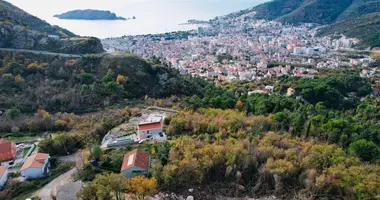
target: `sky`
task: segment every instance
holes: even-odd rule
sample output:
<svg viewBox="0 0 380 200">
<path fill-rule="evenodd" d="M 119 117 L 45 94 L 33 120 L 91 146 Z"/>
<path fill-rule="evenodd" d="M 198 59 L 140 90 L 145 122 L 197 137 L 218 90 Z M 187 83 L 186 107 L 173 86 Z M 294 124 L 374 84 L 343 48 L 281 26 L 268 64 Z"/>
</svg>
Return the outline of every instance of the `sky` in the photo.
<svg viewBox="0 0 380 200">
<path fill-rule="evenodd" d="M 227 14 L 251 7 L 267 1 L 268 0 L 63 0 L 6 0 L 27 12 L 44 20 L 51 24 L 60 26 L 82 36 L 95 36 L 100 38 L 115 37 L 119 37 L 125 35 L 132 35 L 169 32 L 172 31 L 193 29 L 178 25 L 186 22 L 190 19 L 207 20 L 219 16 Z M 89 9 L 108 10 L 126 18 L 132 18 L 134 15 L 138 20 L 118 21 L 92 21 L 70 20 L 60 20 L 52 16 L 76 9 Z"/>
<path fill-rule="evenodd" d="M 118 13 L 125 13 L 127 11 L 133 15 L 133 13 L 138 14 L 142 9 L 146 9 L 149 12 L 154 12 L 158 9 L 166 9 L 172 5 L 173 9 L 176 8 L 173 12 L 178 11 L 177 5 L 184 4 L 183 11 L 186 11 L 188 7 L 196 7 L 200 10 L 205 9 L 209 9 L 214 6 L 217 11 L 212 11 L 216 13 L 226 14 L 232 10 L 238 10 L 250 7 L 266 1 L 268 0 L 106 0 L 108 1 L 100 0 L 66 0 L 62 1 L 54 0 L 6 0 L 32 14 L 42 18 L 49 17 L 53 15 L 75 9 L 94 9 L 109 10 Z M 195 8 L 189 8 L 190 10 Z"/>
</svg>

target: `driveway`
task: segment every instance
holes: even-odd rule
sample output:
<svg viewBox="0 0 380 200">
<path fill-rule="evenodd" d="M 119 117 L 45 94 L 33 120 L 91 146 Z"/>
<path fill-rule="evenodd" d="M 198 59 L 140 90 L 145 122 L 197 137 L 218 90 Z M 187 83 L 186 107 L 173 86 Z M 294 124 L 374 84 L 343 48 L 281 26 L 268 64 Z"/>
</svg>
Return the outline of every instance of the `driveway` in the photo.
<svg viewBox="0 0 380 200">
<path fill-rule="evenodd" d="M 76 171 L 77 169 L 75 168 L 63 174 L 52 181 L 48 184 L 43 187 L 43 188 L 36 192 L 34 196 L 38 196 L 42 200 L 52 200 L 51 195 L 55 196 L 56 194 L 56 188 L 57 188 L 68 183 L 74 182 L 73 181 L 72 176 Z"/>
<path fill-rule="evenodd" d="M 56 189 L 59 187 L 64 185 L 68 183 L 74 182 L 72 175 L 79 169 L 83 168 L 82 150 L 81 152 L 81 150 L 71 155 L 63 156 L 59 157 L 58 160 L 62 162 L 75 162 L 76 164 L 76 168 L 72 169 L 69 171 L 61 175 L 42 188 L 36 192 L 34 196 L 38 196 L 42 200 L 52 200 L 51 195 L 56 196 Z"/>
</svg>

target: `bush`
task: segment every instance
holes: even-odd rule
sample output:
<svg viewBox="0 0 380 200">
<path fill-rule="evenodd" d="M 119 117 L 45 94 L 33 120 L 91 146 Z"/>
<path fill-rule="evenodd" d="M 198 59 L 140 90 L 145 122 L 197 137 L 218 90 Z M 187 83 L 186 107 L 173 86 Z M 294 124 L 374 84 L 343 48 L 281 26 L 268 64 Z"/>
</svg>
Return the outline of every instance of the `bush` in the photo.
<svg viewBox="0 0 380 200">
<path fill-rule="evenodd" d="M 6 109 L 5 115 L 7 118 L 12 120 L 20 116 L 21 114 L 20 110 L 16 108 L 12 108 L 7 110 Z"/>
<path fill-rule="evenodd" d="M 12 133 L 19 133 L 20 132 L 20 128 L 16 126 L 13 126 L 11 129 Z"/>
<path fill-rule="evenodd" d="M 354 155 L 359 157 L 361 160 L 366 161 L 373 161 L 379 159 L 380 148 L 379 150 L 379 148 L 374 142 L 365 140 L 366 139 L 362 139 L 350 144 L 349 148 L 349 152 Z"/>
</svg>

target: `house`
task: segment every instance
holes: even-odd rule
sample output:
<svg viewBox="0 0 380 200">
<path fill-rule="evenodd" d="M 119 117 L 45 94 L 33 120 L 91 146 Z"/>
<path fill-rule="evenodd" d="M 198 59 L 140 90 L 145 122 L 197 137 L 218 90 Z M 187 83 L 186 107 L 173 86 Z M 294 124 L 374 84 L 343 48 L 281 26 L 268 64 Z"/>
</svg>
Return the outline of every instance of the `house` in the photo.
<svg viewBox="0 0 380 200">
<path fill-rule="evenodd" d="M 0 162 L 13 160 L 15 158 L 17 149 L 16 146 L 15 142 L 10 142 L 3 138 L 1 139 L 0 140 Z"/>
<path fill-rule="evenodd" d="M 50 158 L 49 154 L 40 153 L 36 153 L 27 158 L 24 163 L 21 169 L 20 170 L 21 175 L 27 179 L 34 179 L 41 178 L 49 174 L 50 170 L 50 166 L 49 159 Z"/>
<path fill-rule="evenodd" d="M 274 86 L 273 86 L 267 85 L 269 86 L 265 86 L 265 88 L 268 92 L 273 93 L 274 91 Z"/>
<path fill-rule="evenodd" d="M 8 167 L 6 166 L 0 166 L 0 188 L 3 188 L 5 185 L 8 179 Z"/>
<path fill-rule="evenodd" d="M 153 139 L 157 137 L 157 135 L 163 134 L 163 130 L 162 123 L 161 121 L 155 122 L 148 122 L 140 123 L 137 128 L 138 129 L 137 132 L 138 140 Z"/>
<path fill-rule="evenodd" d="M 287 96 L 289 97 L 294 95 L 295 94 L 295 90 L 292 88 L 288 88 L 287 91 Z"/>
<path fill-rule="evenodd" d="M 121 172 L 124 176 L 128 178 L 131 177 L 138 175 L 145 175 L 147 174 L 151 164 L 150 160 L 150 156 L 149 152 L 144 151 L 137 149 L 135 149 L 124 156 L 123 163 L 122 162 Z"/>
</svg>

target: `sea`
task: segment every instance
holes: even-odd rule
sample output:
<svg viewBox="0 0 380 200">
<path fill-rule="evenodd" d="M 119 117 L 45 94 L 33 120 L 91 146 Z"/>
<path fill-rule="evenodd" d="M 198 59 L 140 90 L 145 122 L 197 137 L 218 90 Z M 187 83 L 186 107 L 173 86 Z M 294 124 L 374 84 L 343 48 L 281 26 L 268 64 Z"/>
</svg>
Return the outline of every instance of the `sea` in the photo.
<svg viewBox="0 0 380 200">
<path fill-rule="evenodd" d="M 28 12 L 33 15 L 42 19 L 53 25 L 57 25 L 67 29 L 81 36 L 94 36 L 100 38 L 120 37 L 126 35 L 130 35 L 153 34 L 184 30 L 190 30 L 196 28 L 196 25 L 181 25 L 191 19 L 206 20 L 255 6 L 269 0 L 7 0 L 11 3 Z M 64 20 L 54 18 L 53 15 L 76 9 L 90 9 L 109 10 L 120 16 L 127 18 L 131 18 L 135 16 L 136 20 L 116 21 L 112 21 Z"/>
</svg>

